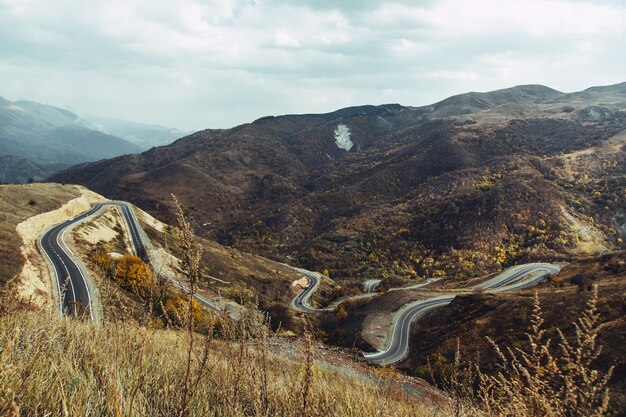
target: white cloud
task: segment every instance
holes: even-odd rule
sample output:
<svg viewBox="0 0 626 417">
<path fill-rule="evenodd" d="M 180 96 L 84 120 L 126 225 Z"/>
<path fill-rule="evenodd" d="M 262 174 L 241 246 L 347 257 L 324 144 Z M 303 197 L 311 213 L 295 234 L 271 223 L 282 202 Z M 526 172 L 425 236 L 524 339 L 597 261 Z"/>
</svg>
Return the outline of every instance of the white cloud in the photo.
<svg viewBox="0 0 626 417">
<path fill-rule="evenodd" d="M 299 41 L 290 35 L 287 31 L 283 30 L 276 30 L 274 36 L 276 45 L 284 47 L 300 47 L 301 45 Z"/>
<path fill-rule="evenodd" d="M 0 0 L 0 94 L 9 98 L 27 98 L 115 117 L 122 117 L 186 128 L 227 127 L 269 114 L 327 111 L 343 106 L 369 103 L 394 102 L 410 105 L 426 104 L 468 90 L 482 91 L 524 83 L 541 83 L 570 92 L 590 85 L 625 81 L 626 63 L 621 52 L 626 39 L 626 7 L 619 1 L 518 0 L 510 3 L 499 0 L 434 0 L 418 2 L 397 0 L 392 2 L 305 0 L 282 2 L 275 0 L 179 0 L 175 2 L 156 2 L 149 0 Z"/>
<path fill-rule="evenodd" d="M 513 1 L 491 0 L 443 0 L 432 5 L 433 7 L 416 7 L 394 3 L 385 3 L 367 15 L 367 21 L 371 24 L 376 24 L 387 27 L 395 25 L 413 25 L 422 26 L 446 35 L 480 35 L 505 32 L 518 32 L 538 36 L 546 36 L 552 34 L 566 34 L 623 33 L 626 20 L 624 8 L 608 4 L 601 4 L 560 0 L 519 0 Z"/>
</svg>

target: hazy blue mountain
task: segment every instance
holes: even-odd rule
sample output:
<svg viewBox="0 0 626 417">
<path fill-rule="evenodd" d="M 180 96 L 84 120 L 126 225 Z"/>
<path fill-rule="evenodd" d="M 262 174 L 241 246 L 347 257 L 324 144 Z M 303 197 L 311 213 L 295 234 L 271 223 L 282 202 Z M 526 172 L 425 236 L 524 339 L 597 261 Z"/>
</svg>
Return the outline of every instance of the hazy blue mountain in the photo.
<svg viewBox="0 0 626 417">
<path fill-rule="evenodd" d="M 39 103 L 28 101 L 11 102 L 0 97 L 0 154 L 4 156 L 2 169 L 4 182 L 24 182 L 24 178 L 36 178 L 36 167 L 40 167 L 43 174 L 47 175 L 75 164 L 139 152 L 143 149 L 121 138 L 95 130 L 90 122 L 67 110 Z M 8 156 L 18 157 L 8 160 Z M 7 166 L 11 161 L 11 168 Z M 18 168 L 23 167 L 23 172 Z"/>
<path fill-rule="evenodd" d="M 0 155 L 0 183 L 26 183 L 30 181 L 40 181 L 45 179 L 54 173 L 64 168 L 64 165 L 39 165 L 25 158 L 9 155 Z"/>
<path fill-rule="evenodd" d="M 166 145 L 181 137 L 186 136 L 189 132 L 185 132 L 175 128 L 170 128 L 158 125 L 133 122 L 108 118 L 92 115 L 85 115 L 85 119 L 92 123 L 92 128 L 124 139 L 140 147 L 145 150 L 153 147 Z"/>
<path fill-rule="evenodd" d="M 68 110 L 32 101 L 25 101 L 21 100 L 13 103 L 30 115 L 41 119 L 54 126 L 58 127 L 70 125 L 77 125 L 94 130 L 98 130 L 91 123 Z"/>
</svg>

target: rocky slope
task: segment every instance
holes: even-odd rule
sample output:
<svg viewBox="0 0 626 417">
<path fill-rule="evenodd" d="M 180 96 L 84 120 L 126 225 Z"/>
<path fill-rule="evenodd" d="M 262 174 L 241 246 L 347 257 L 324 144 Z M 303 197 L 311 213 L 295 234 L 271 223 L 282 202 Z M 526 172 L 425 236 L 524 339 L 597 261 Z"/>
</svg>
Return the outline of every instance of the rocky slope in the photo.
<svg viewBox="0 0 626 417">
<path fill-rule="evenodd" d="M 172 215 L 167 201 L 174 192 L 191 213 L 197 234 L 242 249 L 316 270 L 328 269 L 332 278 L 361 279 L 380 276 L 472 276 L 494 271 L 507 265 L 533 259 L 559 259 L 620 248 L 619 222 L 626 211 L 625 178 L 626 83 L 566 94 L 539 85 L 523 86 L 486 93 L 466 93 L 423 108 L 392 105 L 353 107 L 326 114 L 268 117 L 227 130 L 205 130 L 148 152 L 78 166 L 54 176 L 52 180 L 84 184 L 106 196 L 129 200 L 164 220 Z"/>
</svg>

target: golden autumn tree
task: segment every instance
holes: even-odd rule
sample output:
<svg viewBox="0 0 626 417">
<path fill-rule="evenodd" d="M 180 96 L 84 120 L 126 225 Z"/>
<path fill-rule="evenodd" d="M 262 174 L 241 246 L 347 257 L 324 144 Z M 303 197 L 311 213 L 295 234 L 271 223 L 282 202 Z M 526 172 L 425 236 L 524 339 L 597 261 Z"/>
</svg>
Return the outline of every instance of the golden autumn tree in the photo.
<svg viewBox="0 0 626 417">
<path fill-rule="evenodd" d="M 116 282 L 122 287 L 134 293 L 145 295 L 156 283 L 154 275 L 149 265 L 135 255 L 125 255 L 116 262 L 114 273 L 114 277 Z"/>
<path fill-rule="evenodd" d="M 171 321 L 177 325 L 182 325 L 188 321 L 189 309 L 189 296 L 185 295 L 186 296 L 175 296 L 168 298 L 164 306 L 165 312 Z M 203 317 L 202 311 L 198 302 L 193 298 L 191 299 L 193 320 L 196 323 L 202 322 Z"/>
</svg>

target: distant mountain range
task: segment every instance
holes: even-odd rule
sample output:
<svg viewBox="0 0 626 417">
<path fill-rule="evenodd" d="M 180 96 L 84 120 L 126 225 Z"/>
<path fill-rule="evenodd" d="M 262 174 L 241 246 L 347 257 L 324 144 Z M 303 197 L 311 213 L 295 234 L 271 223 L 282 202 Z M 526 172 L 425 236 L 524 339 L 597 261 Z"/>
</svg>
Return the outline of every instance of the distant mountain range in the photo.
<svg viewBox="0 0 626 417">
<path fill-rule="evenodd" d="M 31 101 L 9 101 L 0 97 L 0 158 L 3 162 L 0 166 L 0 181 L 17 183 L 32 180 L 41 180 L 53 173 L 79 163 L 104 159 L 126 154 L 138 153 L 148 148 L 170 142 L 184 133 L 177 130 L 129 122 L 101 119 L 87 120 L 67 110 Z"/>
<path fill-rule="evenodd" d="M 152 147 L 166 145 L 181 137 L 185 136 L 192 132 L 187 132 L 158 125 L 139 123 L 102 117 L 93 115 L 85 115 L 91 124 L 91 128 L 97 130 L 122 138 L 138 146 L 144 151 Z"/>
<path fill-rule="evenodd" d="M 170 193 L 174 193 L 189 211 L 197 232 L 205 237 L 278 260 L 292 262 L 317 270 L 329 269 L 332 278 L 361 280 L 366 277 L 398 276 L 473 276 L 495 271 L 501 267 L 530 260 L 563 259 L 585 253 L 599 253 L 622 247 L 621 229 L 626 213 L 626 83 L 567 94 L 541 85 L 526 85 L 490 92 L 461 94 L 428 106 L 412 107 L 394 104 L 345 108 L 331 113 L 267 117 L 230 129 L 201 131 L 170 144 L 142 153 L 81 165 L 54 176 L 53 180 L 80 183 L 109 197 L 129 200 L 160 217 L 170 217 Z"/>
</svg>

